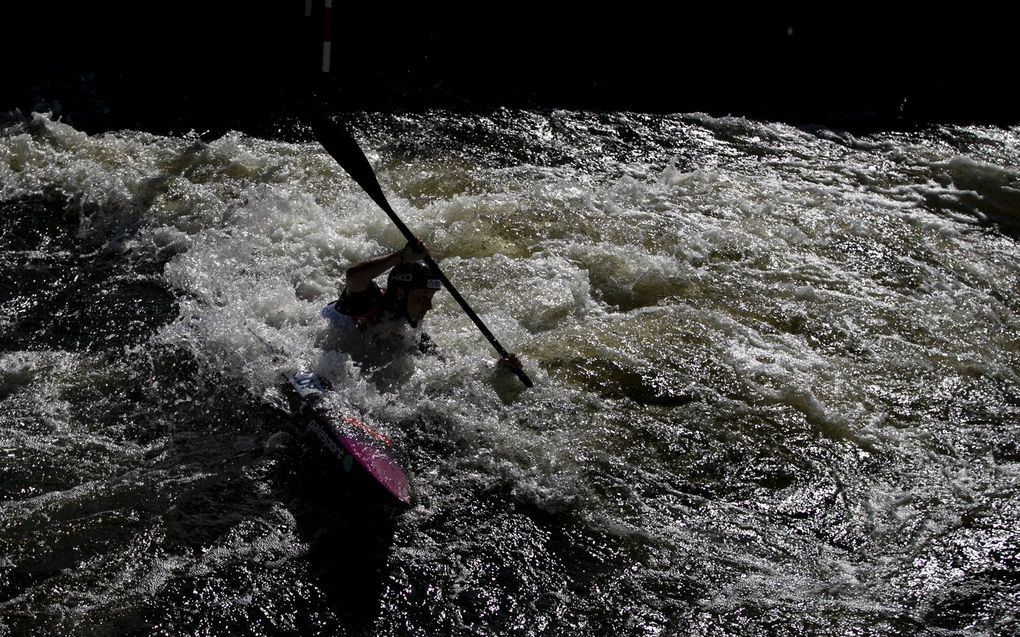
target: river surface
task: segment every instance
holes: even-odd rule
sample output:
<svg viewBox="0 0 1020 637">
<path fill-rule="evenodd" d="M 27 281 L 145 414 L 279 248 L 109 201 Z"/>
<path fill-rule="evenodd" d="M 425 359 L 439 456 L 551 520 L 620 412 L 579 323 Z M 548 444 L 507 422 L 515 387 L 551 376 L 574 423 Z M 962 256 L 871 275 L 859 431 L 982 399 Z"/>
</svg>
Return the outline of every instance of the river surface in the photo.
<svg viewBox="0 0 1020 637">
<path fill-rule="evenodd" d="M 337 297 L 348 265 L 401 247 L 404 240 L 384 215 L 296 121 L 276 141 L 230 133 L 212 142 L 126 130 L 91 136 L 39 114 L 5 124 L 0 147 L 0 635 L 1010 635 L 1019 632 L 1020 594 L 1020 128 L 947 126 L 863 135 L 707 115 L 500 111 L 488 114 L 357 114 L 350 123 L 392 204 L 506 348 L 519 354 L 536 385 L 528 391 L 493 369 L 493 350 L 445 291 L 424 324 L 443 357 L 400 354 L 372 366 L 325 347 L 321 307 Z M 363 499 L 288 432 L 295 420 L 280 410 L 279 369 L 309 367 L 334 381 L 333 403 L 358 412 L 394 439 L 412 482 L 413 506 L 398 515 Z"/>
</svg>

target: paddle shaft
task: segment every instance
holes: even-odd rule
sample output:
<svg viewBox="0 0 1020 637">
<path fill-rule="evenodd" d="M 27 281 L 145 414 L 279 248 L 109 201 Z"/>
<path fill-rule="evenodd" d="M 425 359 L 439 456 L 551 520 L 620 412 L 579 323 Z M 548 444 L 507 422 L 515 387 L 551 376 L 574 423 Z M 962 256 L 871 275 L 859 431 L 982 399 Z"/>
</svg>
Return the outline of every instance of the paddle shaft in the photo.
<svg viewBox="0 0 1020 637">
<path fill-rule="evenodd" d="M 327 151 L 380 207 L 388 216 L 408 242 L 415 244 L 419 243 L 416 237 L 391 207 L 385 197 L 374 171 L 360 147 L 345 127 L 332 125 L 322 120 L 318 120 L 313 123 L 313 132 Z M 509 354 L 469 305 L 463 297 L 442 271 L 429 254 L 424 260 L 434 271 L 444 286 L 501 357 L 508 358 Z M 522 369 L 512 369 L 526 387 L 531 388 L 534 384 Z"/>
</svg>

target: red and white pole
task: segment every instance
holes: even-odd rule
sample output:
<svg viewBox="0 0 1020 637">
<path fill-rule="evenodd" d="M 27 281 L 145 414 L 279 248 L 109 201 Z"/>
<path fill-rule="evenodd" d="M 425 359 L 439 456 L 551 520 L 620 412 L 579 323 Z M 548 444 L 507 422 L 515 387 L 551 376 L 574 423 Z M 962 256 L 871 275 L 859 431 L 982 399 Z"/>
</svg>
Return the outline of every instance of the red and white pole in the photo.
<svg viewBox="0 0 1020 637">
<path fill-rule="evenodd" d="M 331 41 L 332 35 L 331 31 L 332 17 L 332 0 L 325 0 L 323 19 L 324 21 L 322 63 L 322 73 L 330 73 L 331 49 Z"/>
</svg>

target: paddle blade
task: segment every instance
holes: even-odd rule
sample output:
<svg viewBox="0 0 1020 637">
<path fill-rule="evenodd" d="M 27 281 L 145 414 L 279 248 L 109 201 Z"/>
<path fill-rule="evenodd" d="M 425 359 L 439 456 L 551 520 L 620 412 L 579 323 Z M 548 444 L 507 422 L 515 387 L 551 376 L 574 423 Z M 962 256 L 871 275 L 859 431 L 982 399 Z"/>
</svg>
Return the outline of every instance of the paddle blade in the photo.
<svg viewBox="0 0 1020 637">
<path fill-rule="evenodd" d="M 363 151 L 344 125 L 330 121 L 324 116 L 313 117 L 311 124 L 312 130 L 319 142 L 336 161 L 391 218 L 395 215 L 388 203 L 377 180 L 375 173 Z"/>
</svg>

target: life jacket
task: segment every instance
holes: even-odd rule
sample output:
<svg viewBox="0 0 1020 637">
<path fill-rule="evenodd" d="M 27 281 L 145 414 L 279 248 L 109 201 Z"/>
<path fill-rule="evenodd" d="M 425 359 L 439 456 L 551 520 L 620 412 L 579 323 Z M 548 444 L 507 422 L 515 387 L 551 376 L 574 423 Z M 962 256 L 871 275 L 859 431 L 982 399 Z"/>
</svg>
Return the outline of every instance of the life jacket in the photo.
<svg viewBox="0 0 1020 637">
<path fill-rule="evenodd" d="M 357 332 L 363 336 L 370 328 L 382 322 L 386 308 L 384 303 L 385 291 L 373 282 L 368 290 L 352 295 L 348 294 L 346 288 L 338 300 L 326 305 L 319 314 L 328 321 L 333 328 L 341 332 Z M 419 335 L 417 348 L 422 354 L 438 354 L 438 348 L 426 332 L 421 331 Z"/>
<path fill-rule="evenodd" d="M 367 290 L 352 295 L 345 289 L 337 300 L 327 305 L 320 311 L 320 315 L 325 318 L 337 329 L 349 329 L 353 327 L 362 333 L 380 321 L 385 308 L 383 302 L 385 295 L 385 291 L 373 282 Z"/>
</svg>

